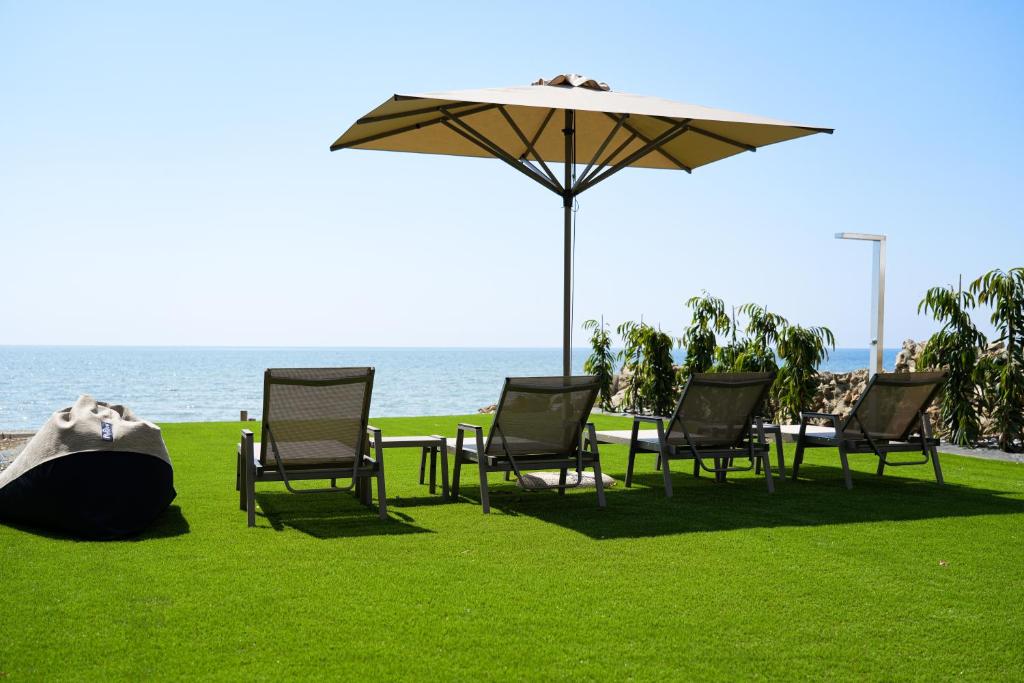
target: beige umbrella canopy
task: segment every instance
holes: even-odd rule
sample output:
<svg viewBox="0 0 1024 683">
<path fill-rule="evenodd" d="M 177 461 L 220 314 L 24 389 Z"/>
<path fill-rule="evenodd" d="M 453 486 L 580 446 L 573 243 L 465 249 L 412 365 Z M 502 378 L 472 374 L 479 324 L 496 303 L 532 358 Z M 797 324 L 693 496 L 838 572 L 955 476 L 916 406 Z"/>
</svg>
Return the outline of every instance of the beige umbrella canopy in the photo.
<svg viewBox="0 0 1024 683">
<path fill-rule="evenodd" d="M 833 130 L 644 96 L 613 92 L 606 84 L 571 73 L 527 86 L 438 92 L 415 95 L 395 95 L 354 123 L 331 147 L 332 151 L 348 148 L 498 158 L 563 198 L 565 253 L 564 281 L 563 374 L 570 375 L 572 203 L 575 197 L 626 166 L 690 171 L 700 166 L 771 144 Z M 548 163 L 563 163 L 561 180 L 551 169 Z"/>
</svg>

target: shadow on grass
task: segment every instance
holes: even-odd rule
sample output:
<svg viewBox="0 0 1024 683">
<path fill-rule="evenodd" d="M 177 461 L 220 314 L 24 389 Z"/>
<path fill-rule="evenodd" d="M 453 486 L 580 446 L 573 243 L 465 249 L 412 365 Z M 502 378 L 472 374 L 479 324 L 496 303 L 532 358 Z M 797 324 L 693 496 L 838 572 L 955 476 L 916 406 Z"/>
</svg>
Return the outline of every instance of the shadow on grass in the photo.
<svg viewBox="0 0 1024 683">
<path fill-rule="evenodd" d="M 257 493 L 256 498 L 260 510 L 273 528 L 280 531 L 286 528 L 291 528 L 317 538 L 326 539 L 380 535 L 397 535 L 433 532 L 414 525 L 410 516 L 395 510 L 395 504 L 390 501 L 388 506 L 389 518 L 386 522 L 378 517 L 376 505 L 368 507 L 358 502 L 352 494 L 345 492 L 312 493 L 299 495 L 283 492 Z"/>
<path fill-rule="evenodd" d="M 776 493 L 768 494 L 763 477 L 736 477 L 720 485 L 707 476 L 696 478 L 680 472 L 673 472 L 674 498 L 664 497 L 661 472 L 634 473 L 633 488 L 625 488 L 622 475 L 612 473 L 617 479 L 616 486 L 606 489 L 607 509 L 597 510 L 595 489 L 583 489 L 561 497 L 554 491 L 525 492 L 505 482 L 491 481 L 491 510 L 514 516 L 528 516 L 579 532 L 594 539 L 640 538 L 685 533 L 761 528 L 828 525 L 888 521 L 904 521 L 1024 513 L 1024 501 L 1005 497 L 1010 492 L 963 486 L 948 482 L 943 486 L 923 480 L 855 473 L 853 491 L 844 489 L 841 469 L 804 463 L 798 481 L 776 479 Z M 462 484 L 460 498 L 479 505 L 478 486 Z"/>
<path fill-rule="evenodd" d="M 142 542 L 148 540 L 180 536 L 190 532 L 190 526 L 178 505 L 171 505 L 146 529 L 141 533 L 135 536 L 111 539 L 97 538 L 85 538 L 66 533 L 13 521 L 4 521 L 3 525 L 42 537 L 60 540 L 72 540 L 84 542 L 97 542 L 101 543 L 120 542 Z"/>
</svg>

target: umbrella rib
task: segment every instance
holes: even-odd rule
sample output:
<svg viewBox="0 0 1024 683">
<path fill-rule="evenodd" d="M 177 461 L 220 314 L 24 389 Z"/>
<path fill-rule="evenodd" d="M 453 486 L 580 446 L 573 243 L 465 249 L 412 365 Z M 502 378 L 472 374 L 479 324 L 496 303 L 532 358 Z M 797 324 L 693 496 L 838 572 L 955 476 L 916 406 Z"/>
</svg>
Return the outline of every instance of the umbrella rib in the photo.
<svg viewBox="0 0 1024 683">
<path fill-rule="evenodd" d="M 703 136 L 749 151 L 756 152 L 758 147 L 732 139 L 696 126 L 691 125 L 690 130 Z M 656 119 L 670 124 L 675 122 L 672 118 L 657 116 Z"/>
<path fill-rule="evenodd" d="M 560 186 L 555 186 L 543 176 L 539 174 L 530 167 L 524 166 L 470 126 L 456 117 L 440 122 L 446 127 L 487 152 L 496 158 L 504 162 L 557 194 L 562 195 L 562 190 Z"/>
<path fill-rule="evenodd" d="M 576 190 L 576 194 L 580 193 L 613 175 L 624 168 L 654 151 L 658 151 L 660 147 L 686 132 L 690 126 L 688 120 L 684 120 L 665 131 L 643 146 L 609 168 L 601 174 L 593 177 Z"/>
<path fill-rule="evenodd" d="M 544 172 L 553 183 L 558 184 L 558 181 L 545 162 L 536 151 L 533 145 L 525 136 L 520 128 L 515 122 L 503 105 L 498 105 L 498 109 L 520 140 L 526 147 L 528 152 L 532 153 L 533 157 L 538 161 Z M 519 157 L 525 161 L 526 151 Z"/>
<path fill-rule="evenodd" d="M 610 133 L 596 150 L 592 158 L 577 181 L 576 185 L 581 184 L 607 146 L 618 132 L 629 115 L 628 113 L 623 113 L 618 118 Z"/>
<path fill-rule="evenodd" d="M 397 119 L 439 111 L 443 108 L 458 108 L 471 107 L 481 103 L 469 102 L 455 102 L 448 105 L 437 105 L 396 113 L 362 117 L 355 122 L 358 125 Z"/>
<path fill-rule="evenodd" d="M 555 112 L 555 108 L 550 108 L 547 114 L 536 132 L 530 142 L 531 146 L 535 146 L 537 142 L 553 116 Z"/>
<path fill-rule="evenodd" d="M 598 174 L 616 157 L 638 137 L 635 133 L 630 133 L 628 137 L 610 154 L 588 175 L 584 174 L 578 180 L 574 189 L 582 185 L 582 183 Z"/>
<path fill-rule="evenodd" d="M 403 133 L 441 123 L 450 118 L 451 114 L 446 114 L 429 120 L 412 124 L 364 137 L 351 142 L 340 144 L 337 142 L 331 145 L 330 150 L 335 151 L 346 148 L 350 148 Z M 458 113 L 459 115 L 466 116 L 475 114 L 495 108 L 498 105 L 492 104 L 485 104 L 473 109 Z"/>
<path fill-rule="evenodd" d="M 692 172 L 692 168 L 683 163 L 663 149 L 657 149 L 658 153 L 682 170 L 689 173 Z M 645 143 L 649 143 L 651 139 L 629 124 L 624 124 L 624 128 L 634 134 Z M 686 119 L 678 120 L 668 119 L 667 122 L 674 125 L 680 122 L 688 124 L 692 119 Z M 606 112 L 607 116 L 612 117 L 614 116 Z"/>
<path fill-rule="evenodd" d="M 630 144 L 637 139 L 637 135 L 631 132 L 628 137 L 611 153 L 588 175 L 584 174 L 578 180 L 575 187 L 580 187 L 582 183 L 598 174 Z"/>
<path fill-rule="evenodd" d="M 746 151 L 755 152 L 758 150 L 755 146 L 740 142 L 700 128 L 691 126 L 691 130 L 698 134 L 720 142 L 740 148 Z"/>
</svg>

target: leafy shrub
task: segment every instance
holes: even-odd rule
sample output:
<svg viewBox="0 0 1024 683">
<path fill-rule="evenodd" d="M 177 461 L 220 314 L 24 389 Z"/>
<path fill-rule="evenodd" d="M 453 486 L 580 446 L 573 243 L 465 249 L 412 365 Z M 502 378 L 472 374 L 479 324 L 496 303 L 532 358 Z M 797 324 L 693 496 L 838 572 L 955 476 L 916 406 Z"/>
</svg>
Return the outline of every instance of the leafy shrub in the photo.
<svg viewBox="0 0 1024 683">
<path fill-rule="evenodd" d="M 585 373 L 596 376 L 600 384 L 599 397 L 599 405 L 605 411 L 611 410 L 612 384 L 614 374 L 615 356 L 611 349 L 611 337 L 602 319 L 600 323 L 596 320 L 591 319 L 583 322 L 583 328 L 592 331 L 590 342 L 592 349 L 592 353 L 584 362 L 583 369 Z"/>
<path fill-rule="evenodd" d="M 982 386 L 986 388 L 983 399 L 986 408 L 990 411 L 998 437 L 999 447 L 1005 450 L 1024 449 L 1024 268 L 1018 267 L 1005 272 L 995 269 L 978 278 L 970 286 L 970 294 L 977 297 L 977 303 L 992 307 L 991 322 L 1000 336 L 996 341 L 1004 342 L 1004 350 L 997 355 L 985 358 L 977 369 Z"/>
<path fill-rule="evenodd" d="M 948 374 L 941 391 L 940 413 L 940 427 L 946 438 L 959 446 L 975 445 L 981 433 L 979 414 L 981 399 L 978 389 L 979 374 L 978 361 L 979 351 L 985 346 L 985 337 L 972 322 L 968 311 L 977 304 L 974 295 L 959 288 L 955 290 L 950 286 L 929 288 L 918 306 L 918 312 L 930 313 L 934 319 L 943 323 L 942 328 L 928 339 L 919 362 L 928 368 L 948 370 Z"/>
<path fill-rule="evenodd" d="M 623 403 L 635 412 L 650 412 L 661 416 L 672 410 L 675 397 L 675 377 L 672 352 L 673 340 L 671 336 L 645 323 L 626 322 L 618 327 L 618 331 L 623 340 L 623 348 L 619 355 L 623 362 L 623 369 L 628 369 L 632 376 L 627 378 Z"/>
<path fill-rule="evenodd" d="M 712 369 L 715 362 L 717 343 L 716 334 L 725 334 L 730 328 L 730 321 L 725 312 L 724 302 L 720 298 L 713 297 L 705 291 L 702 295 L 690 298 L 685 305 L 692 311 L 690 324 L 686 329 L 681 339 L 681 345 L 685 348 L 686 358 L 681 369 L 681 375 L 684 377 L 696 372 L 706 372 Z"/>
<path fill-rule="evenodd" d="M 806 327 L 786 324 L 778 331 L 777 346 L 779 356 L 784 362 L 778 373 L 771 392 L 778 408 L 776 419 L 791 422 L 797 422 L 801 411 L 810 406 L 819 385 L 817 368 L 828 356 L 828 347 L 835 348 L 835 341 L 832 332 L 826 327 Z"/>
</svg>

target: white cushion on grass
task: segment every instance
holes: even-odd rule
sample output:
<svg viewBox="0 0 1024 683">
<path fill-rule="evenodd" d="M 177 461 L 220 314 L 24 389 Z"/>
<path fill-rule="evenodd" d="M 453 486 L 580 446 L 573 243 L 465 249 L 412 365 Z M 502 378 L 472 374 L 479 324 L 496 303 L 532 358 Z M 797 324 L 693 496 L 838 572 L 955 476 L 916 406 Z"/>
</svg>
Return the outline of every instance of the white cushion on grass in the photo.
<svg viewBox="0 0 1024 683">
<path fill-rule="evenodd" d="M 535 472 L 523 473 L 523 481 L 517 484 L 523 488 L 545 488 L 551 486 L 558 486 L 560 473 L 556 471 L 539 471 Z M 588 471 L 583 473 L 581 482 L 577 488 L 596 488 L 594 474 Z M 602 480 L 605 488 L 615 486 L 616 479 L 602 473 Z M 570 470 L 566 477 L 566 485 L 570 486 L 577 481 L 577 474 L 575 470 Z"/>
</svg>

